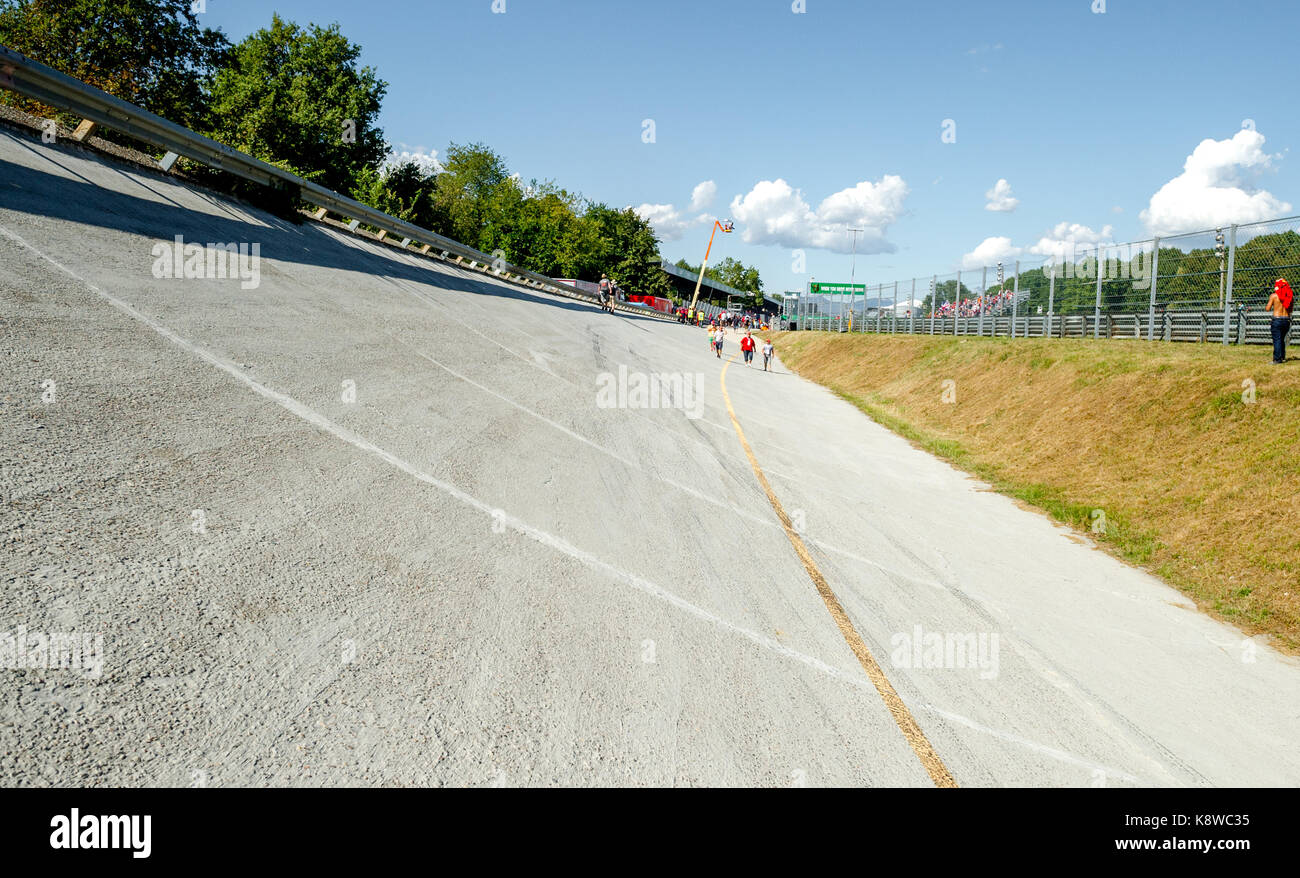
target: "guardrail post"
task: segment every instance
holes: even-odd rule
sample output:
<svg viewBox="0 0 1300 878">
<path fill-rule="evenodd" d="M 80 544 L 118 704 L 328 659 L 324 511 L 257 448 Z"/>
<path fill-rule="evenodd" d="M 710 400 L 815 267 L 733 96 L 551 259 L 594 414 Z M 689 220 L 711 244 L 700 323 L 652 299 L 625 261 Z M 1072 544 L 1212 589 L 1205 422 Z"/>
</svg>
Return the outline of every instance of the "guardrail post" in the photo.
<svg viewBox="0 0 1300 878">
<path fill-rule="evenodd" d="M 83 119 L 71 135 L 72 139 L 78 142 L 83 142 L 89 137 L 96 127 L 96 123 L 88 119 Z"/>
<path fill-rule="evenodd" d="M 1096 294 L 1096 298 L 1094 314 L 1094 339 L 1100 339 L 1100 321 L 1102 294 L 1102 278 L 1103 274 L 1102 257 L 1102 246 L 1099 242 L 1096 246 L 1096 261 L 1095 268 L 1097 273 Z"/>
<path fill-rule="evenodd" d="M 1228 335 L 1231 318 L 1231 306 L 1233 295 L 1233 284 L 1235 263 L 1236 243 L 1238 225 L 1234 224 L 1230 227 L 1227 273 L 1227 288 L 1224 299 L 1224 308 L 1222 342 L 1225 346 L 1229 344 Z"/>
<path fill-rule="evenodd" d="M 1159 247 L 1160 238 L 1156 237 L 1153 242 L 1153 254 L 1150 267 L 1151 271 L 1148 319 L 1148 341 L 1154 341 L 1155 314 L 1158 277 Z"/>
</svg>

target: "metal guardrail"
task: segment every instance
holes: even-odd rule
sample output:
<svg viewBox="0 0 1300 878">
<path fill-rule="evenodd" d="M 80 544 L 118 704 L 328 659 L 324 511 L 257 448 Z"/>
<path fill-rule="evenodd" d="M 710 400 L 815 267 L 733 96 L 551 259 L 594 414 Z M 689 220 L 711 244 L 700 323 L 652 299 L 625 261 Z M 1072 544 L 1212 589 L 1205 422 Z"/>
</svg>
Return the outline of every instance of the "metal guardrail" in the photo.
<svg viewBox="0 0 1300 878">
<path fill-rule="evenodd" d="M 510 264 L 427 229 L 408 223 L 197 133 L 0 45 L 0 86 L 168 151 L 172 156 L 164 160 L 162 169 L 167 170 L 178 155 L 264 186 L 297 193 L 300 199 L 330 212 L 364 223 L 404 240 L 403 249 L 413 243 L 428 245 L 423 251 L 460 264 L 469 259 L 471 269 L 481 265 L 484 273 L 560 296 L 596 303 L 597 299 L 540 274 Z M 651 309 L 616 303 L 617 310 L 666 319 L 672 319 Z"/>
<path fill-rule="evenodd" d="M 1164 311 L 1155 316 L 1144 313 L 1103 313 L 1100 318 L 1088 313 L 1046 316 L 988 317 L 982 322 L 974 317 L 963 317 L 955 325 L 953 318 L 918 315 L 911 317 L 885 318 L 878 329 L 873 322 L 864 329 L 855 326 L 853 332 L 971 337 L 1055 338 L 1160 340 L 1174 342 L 1219 342 L 1225 334 L 1223 314 L 1216 310 L 1187 310 Z M 1270 315 L 1237 306 L 1230 312 L 1225 333 L 1232 343 L 1242 345 L 1271 345 Z M 849 332 L 847 325 L 828 315 L 786 315 L 785 324 L 812 331 Z M 1288 338 L 1300 345 L 1300 323 L 1293 325 Z"/>
</svg>

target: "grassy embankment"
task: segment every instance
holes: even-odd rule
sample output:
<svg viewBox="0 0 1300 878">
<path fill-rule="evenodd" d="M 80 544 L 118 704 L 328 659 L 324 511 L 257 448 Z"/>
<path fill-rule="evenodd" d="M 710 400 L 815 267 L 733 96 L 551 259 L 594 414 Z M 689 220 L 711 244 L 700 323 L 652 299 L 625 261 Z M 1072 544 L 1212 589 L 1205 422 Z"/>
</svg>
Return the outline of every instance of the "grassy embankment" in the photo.
<svg viewBox="0 0 1300 878">
<path fill-rule="evenodd" d="M 1201 608 L 1250 634 L 1271 633 L 1282 650 L 1300 654 L 1300 361 L 1272 367 L 1269 348 L 1117 341 L 973 339 L 839 335 L 828 333 L 780 333 L 772 336 L 785 365 L 832 390 L 880 423 L 1012 496 L 1080 530 L 1093 532 L 1094 510 L 1104 511 L 1105 533 L 1092 535 L 1107 550 L 1158 575 L 1193 598 Z M 943 402 L 944 381 L 955 381 L 956 403 Z M 1246 379 L 1255 382 L 1254 403 L 1243 401 Z"/>
</svg>

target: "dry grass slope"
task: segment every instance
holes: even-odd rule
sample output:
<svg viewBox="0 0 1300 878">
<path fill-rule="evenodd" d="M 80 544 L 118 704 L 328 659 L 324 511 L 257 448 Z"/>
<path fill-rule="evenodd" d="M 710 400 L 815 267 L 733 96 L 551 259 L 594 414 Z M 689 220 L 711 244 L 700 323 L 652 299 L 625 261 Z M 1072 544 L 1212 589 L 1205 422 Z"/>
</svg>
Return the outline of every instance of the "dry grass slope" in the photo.
<svg viewBox="0 0 1300 878">
<path fill-rule="evenodd" d="M 1111 341 L 974 339 L 854 336 L 824 333 L 782 333 L 773 337 L 786 365 L 841 395 L 876 420 L 1010 494 L 1079 529 L 1092 531 L 1093 509 L 1104 510 L 1106 533 L 1093 536 L 1108 550 L 1159 575 L 1194 599 L 1202 608 L 1251 634 L 1268 633 L 1286 652 L 1300 653 L 1300 361 L 1272 367 L 1269 348 Z M 943 381 L 955 381 L 956 403 L 942 402 Z M 1244 402 L 1246 380 L 1254 381 L 1254 404 Z"/>
</svg>

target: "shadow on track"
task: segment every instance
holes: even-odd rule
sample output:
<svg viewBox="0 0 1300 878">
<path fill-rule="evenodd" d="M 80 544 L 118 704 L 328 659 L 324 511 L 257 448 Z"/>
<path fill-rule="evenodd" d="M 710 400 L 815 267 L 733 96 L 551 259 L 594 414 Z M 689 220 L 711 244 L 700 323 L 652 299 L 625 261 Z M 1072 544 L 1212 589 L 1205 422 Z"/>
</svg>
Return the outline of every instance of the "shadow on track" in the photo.
<svg viewBox="0 0 1300 878">
<path fill-rule="evenodd" d="M 250 222 L 232 214 L 229 218 L 185 208 L 143 181 L 152 174 L 142 169 L 126 175 L 111 159 L 88 152 L 76 154 L 114 171 L 170 203 L 163 203 L 100 186 L 74 170 L 66 160 L 70 155 L 56 146 L 32 145 L 28 139 L 10 130 L 0 130 L 0 139 L 30 151 L 76 179 L 70 179 L 52 170 L 42 171 L 0 159 L 0 179 L 11 185 L 0 187 L 0 208 L 106 228 L 169 242 L 180 234 L 187 243 L 259 243 L 263 259 L 404 279 L 457 291 L 530 302 L 588 314 L 599 306 L 534 292 L 512 285 L 462 276 L 453 266 L 428 259 L 427 266 L 407 264 L 398 253 L 371 252 L 371 247 L 387 247 L 370 239 L 358 238 L 352 247 L 310 221 L 296 226 L 251 205 L 223 198 L 200 187 L 173 181 L 229 212 L 231 206 L 260 222 Z M 639 323 L 661 321 L 620 311 L 617 316 Z M 140 262 L 142 273 L 150 273 L 154 257 L 143 251 Z M 406 255 L 424 261 L 413 252 Z"/>
</svg>

